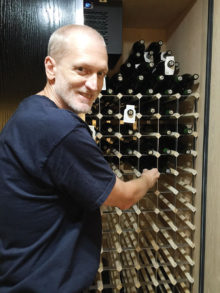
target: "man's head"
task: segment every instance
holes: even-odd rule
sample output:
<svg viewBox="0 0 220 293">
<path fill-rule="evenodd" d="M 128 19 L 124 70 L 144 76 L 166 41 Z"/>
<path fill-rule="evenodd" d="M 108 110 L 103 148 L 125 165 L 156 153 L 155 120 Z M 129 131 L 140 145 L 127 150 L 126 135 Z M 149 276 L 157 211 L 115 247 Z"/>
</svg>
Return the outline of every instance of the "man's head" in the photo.
<svg viewBox="0 0 220 293">
<path fill-rule="evenodd" d="M 48 46 L 48 55 L 45 59 L 45 66 L 47 78 L 47 89 L 49 92 L 49 97 L 61 108 L 71 109 L 77 113 L 87 113 L 91 108 L 92 104 L 101 90 L 103 83 L 103 79 L 106 74 L 108 69 L 107 62 L 107 55 L 105 43 L 101 35 L 95 30 L 87 26 L 79 25 L 68 25 L 60 28 L 51 35 Z"/>
</svg>

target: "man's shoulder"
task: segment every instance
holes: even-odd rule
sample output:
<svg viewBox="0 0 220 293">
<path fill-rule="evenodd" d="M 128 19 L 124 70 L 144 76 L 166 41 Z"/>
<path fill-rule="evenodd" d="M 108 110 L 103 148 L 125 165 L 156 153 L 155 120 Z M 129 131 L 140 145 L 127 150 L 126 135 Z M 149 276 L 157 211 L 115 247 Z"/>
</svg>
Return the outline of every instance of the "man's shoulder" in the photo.
<svg viewBox="0 0 220 293">
<path fill-rule="evenodd" d="M 70 111 L 58 108 L 55 103 L 45 96 L 33 95 L 23 100 L 24 101 L 20 105 L 18 111 L 18 119 L 23 123 L 27 123 L 34 128 L 40 127 L 43 131 L 43 128 L 54 130 L 57 132 L 62 131 L 66 132 L 72 130 L 77 127 L 85 126 L 84 123 L 78 115 Z"/>
<path fill-rule="evenodd" d="M 50 145 L 52 146 L 60 141 L 70 133 L 80 128 L 86 129 L 87 127 L 86 123 L 76 114 L 71 111 L 64 110 L 59 108 L 48 98 L 43 96 L 34 95 L 24 99 L 20 104 L 13 116 L 11 117 L 2 133 L 2 138 L 6 139 L 12 143 L 19 140 L 22 142 L 22 145 L 26 143 L 32 145 L 38 145 L 40 144 L 49 146 Z M 85 133 L 89 133 L 86 130 Z"/>
</svg>

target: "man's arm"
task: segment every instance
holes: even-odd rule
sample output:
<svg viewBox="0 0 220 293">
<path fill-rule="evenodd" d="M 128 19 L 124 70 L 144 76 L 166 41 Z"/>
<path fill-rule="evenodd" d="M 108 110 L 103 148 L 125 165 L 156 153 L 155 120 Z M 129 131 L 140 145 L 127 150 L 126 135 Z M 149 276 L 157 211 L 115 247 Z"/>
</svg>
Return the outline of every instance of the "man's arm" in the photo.
<svg viewBox="0 0 220 293">
<path fill-rule="evenodd" d="M 116 206 L 123 210 L 129 208 L 143 197 L 150 188 L 153 187 L 160 175 L 160 174 L 156 168 L 150 170 L 144 169 L 140 178 L 139 178 L 125 182 L 117 178 L 114 186 L 111 192 L 108 197 L 104 203 L 104 205 L 112 206 Z"/>
</svg>

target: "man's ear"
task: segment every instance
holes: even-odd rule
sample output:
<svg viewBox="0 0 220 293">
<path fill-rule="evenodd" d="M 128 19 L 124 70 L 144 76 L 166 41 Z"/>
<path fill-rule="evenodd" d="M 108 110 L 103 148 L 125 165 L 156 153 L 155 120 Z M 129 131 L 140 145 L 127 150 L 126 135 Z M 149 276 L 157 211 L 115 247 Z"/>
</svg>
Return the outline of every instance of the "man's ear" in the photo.
<svg viewBox="0 0 220 293">
<path fill-rule="evenodd" d="M 45 71 L 47 78 L 47 79 L 51 81 L 55 79 L 56 67 L 56 63 L 54 59 L 50 56 L 47 56 L 45 59 L 44 63 L 45 67 Z"/>
</svg>

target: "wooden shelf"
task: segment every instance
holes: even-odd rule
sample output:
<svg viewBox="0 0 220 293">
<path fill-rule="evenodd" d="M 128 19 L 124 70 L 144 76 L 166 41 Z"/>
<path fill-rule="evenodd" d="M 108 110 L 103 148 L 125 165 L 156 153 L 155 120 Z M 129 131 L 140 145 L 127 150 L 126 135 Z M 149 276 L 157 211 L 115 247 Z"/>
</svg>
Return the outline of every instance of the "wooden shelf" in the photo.
<svg viewBox="0 0 220 293">
<path fill-rule="evenodd" d="M 140 28 L 163 29 L 169 27 L 172 22 L 179 18 L 183 15 L 192 7 L 196 0 L 183 0 L 179 1 L 167 0 L 166 1 L 162 0 L 123 0 L 123 28 Z"/>
</svg>

